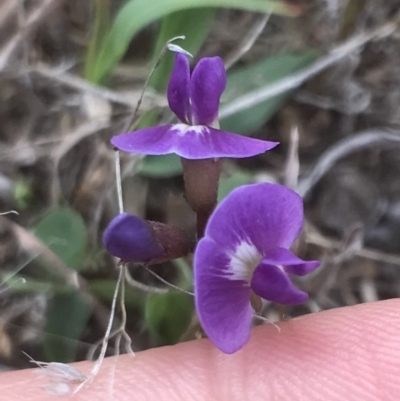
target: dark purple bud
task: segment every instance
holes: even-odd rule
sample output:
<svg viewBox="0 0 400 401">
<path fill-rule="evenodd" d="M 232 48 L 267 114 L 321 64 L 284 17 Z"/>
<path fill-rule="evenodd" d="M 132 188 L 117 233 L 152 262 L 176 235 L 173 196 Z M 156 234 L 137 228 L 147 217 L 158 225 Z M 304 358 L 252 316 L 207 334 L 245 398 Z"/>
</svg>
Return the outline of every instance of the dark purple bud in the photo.
<svg viewBox="0 0 400 401">
<path fill-rule="evenodd" d="M 103 243 L 108 252 L 124 261 L 129 262 L 127 261 L 150 264 L 155 264 L 187 255 L 192 249 L 192 245 L 184 230 L 176 227 L 170 226 L 160 223 L 147 221 L 136 216 L 127 213 L 123 213 L 115 217 L 106 229 L 103 236 Z"/>
</svg>

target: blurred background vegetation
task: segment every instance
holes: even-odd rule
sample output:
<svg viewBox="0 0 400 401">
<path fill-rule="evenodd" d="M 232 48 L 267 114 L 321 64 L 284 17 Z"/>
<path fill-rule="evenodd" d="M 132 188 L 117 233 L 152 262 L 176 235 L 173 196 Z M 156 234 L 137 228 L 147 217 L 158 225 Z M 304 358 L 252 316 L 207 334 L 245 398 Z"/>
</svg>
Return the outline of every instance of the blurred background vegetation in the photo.
<svg viewBox="0 0 400 401">
<path fill-rule="evenodd" d="M 299 307 L 278 307 L 265 302 L 262 315 L 273 321 L 331 308 L 399 296 L 400 288 L 400 69 L 399 0 L 69 0 L 2 0 L 0 7 L 0 213 L 15 209 L 20 214 L 0 216 L 0 362 L 6 369 L 30 366 L 22 350 L 38 360 L 67 362 L 86 359 L 105 332 L 117 274 L 116 261 L 102 249 L 101 239 L 104 228 L 118 211 L 115 187 L 113 152 L 108 139 L 122 132 L 132 115 L 147 76 L 165 42 L 178 34 L 187 37 L 178 44 L 193 54 L 195 61 L 204 56 L 221 55 L 228 69 L 228 87 L 222 98 L 221 127 L 241 134 L 282 142 L 275 150 L 254 158 L 225 162 L 219 195 L 220 199 L 241 184 L 265 181 L 282 183 L 298 191 L 305 198 L 306 226 L 296 251 L 302 256 L 321 259 L 322 268 L 297 284 L 310 293 L 310 302 Z M 122 155 L 125 210 L 146 218 L 179 226 L 194 234 L 196 218 L 184 201 L 180 161 L 176 156 L 150 157 Z M 128 330 L 135 351 L 178 342 L 188 327 L 193 313 L 193 299 L 186 294 L 171 290 L 140 266 L 128 266 L 134 280 L 127 288 Z M 164 93 L 174 57 L 166 54 L 146 90 L 136 127 L 172 121 Z M 191 262 L 189 258 L 151 267 L 162 278 L 186 289 L 191 289 Z M 111 342 L 109 354 L 115 353 Z"/>
</svg>

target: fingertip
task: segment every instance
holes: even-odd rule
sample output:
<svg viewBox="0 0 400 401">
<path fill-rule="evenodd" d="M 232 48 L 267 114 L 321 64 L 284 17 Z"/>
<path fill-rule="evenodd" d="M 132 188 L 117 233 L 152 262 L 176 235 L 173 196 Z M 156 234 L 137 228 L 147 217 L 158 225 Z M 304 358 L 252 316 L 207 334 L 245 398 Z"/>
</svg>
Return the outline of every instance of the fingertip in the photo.
<svg viewBox="0 0 400 401">
<path fill-rule="evenodd" d="M 398 376 L 400 369 L 400 299 L 336 309 L 309 315 L 279 324 L 280 332 L 271 324 L 255 328 L 248 344 L 240 351 L 232 355 L 226 355 L 217 350 L 207 339 L 141 352 L 135 357 L 121 356 L 116 363 L 115 357 L 107 359 L 99 375 L 92 384 L 70 399 L 77 400 L 110 400 L 112 393 L 115 400 L 158 401 L 202 400 L 207 401 L 265 400 L 276 399 L 283 401 L 344 400 L 349 401 L 396 400 L 400 391 Z M 36 382 L 30 371 L 2 374 L 1 394 L 8 400 L 54 400 L 54 396 L 48 396 L 42 392 L 43 378 Z M 85 372 L 91 367 L 87 362 L 75 365 Z"/>
</svg>

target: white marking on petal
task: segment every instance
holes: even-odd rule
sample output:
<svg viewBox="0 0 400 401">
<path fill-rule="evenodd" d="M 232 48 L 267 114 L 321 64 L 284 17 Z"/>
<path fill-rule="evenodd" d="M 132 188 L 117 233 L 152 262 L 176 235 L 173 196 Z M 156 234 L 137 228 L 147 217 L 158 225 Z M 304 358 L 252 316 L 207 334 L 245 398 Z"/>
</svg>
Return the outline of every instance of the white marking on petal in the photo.
<svg viewBox="0 0 400 401">
<path fill-rule="evenodd" d="M 229 255 L 231 259 L 229 264 L 230 270 L 228 277 L 233 280 L 244 280 L 250 282 L 253 273 L 255 269 L 262 259 L 262 256 L 254 245 L 248 242 L 244 241 L 238 245 L 233 253 Z"/>
<path fill-rule="evenodd" d="M 193 125 L 193 126 L 185 124 L 175 124 L 172 128 L 177 131 L 178 135 L 182 136 L 186 135 L 189 130 L 191 135 L 192 134 L 202 135 L 207 132 L 208 132 L 208 128 L 206 126 L 200 125 Z"/>
</svg>

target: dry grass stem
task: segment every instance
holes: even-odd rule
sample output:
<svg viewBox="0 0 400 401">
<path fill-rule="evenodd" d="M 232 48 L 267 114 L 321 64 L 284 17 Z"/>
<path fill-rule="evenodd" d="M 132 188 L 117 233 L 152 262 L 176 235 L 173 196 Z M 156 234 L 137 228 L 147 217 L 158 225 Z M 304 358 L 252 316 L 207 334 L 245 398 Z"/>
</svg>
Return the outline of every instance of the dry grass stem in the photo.
<svg viewBox="0 0 400 401">
<path fill-rule="evenodd" d="M 103 339 L 99 357 L 95 362 L 91 370 L 82 383 L 74 390 L 74 395 L 81 389 L 88 384 L 95 378 L 99 371 L 104 360 L 108 346 L 109 341 L 111 337 L 110 336 L 112 330 L 117 301 L 121 285 L 124 275 L 124 268 L 122 265 L 119 270 L 119 274 L 115 288 L 111 306 L 111 312 L 109 316 L 108 324 Z M 119 329 L 116 333 L 120 332 Z"/>
<path fill-rule="evenodd" d="M 392 34 L 398 29 L 399 22 L 398 17 L 393 20 L 376 29 L 353 36 L 349 40 L 338 46 L 309 66 L 290 76 L 284 78 L 271 85 L 267 85 L 238 97 L 238 98 L 226 105 L 221 107 L 219 115 L 221 119 L 235 114 L 239 112 L 250 108 L 258 104 L 290 90 L 296 89 L 305 82 L 327 68 L 339 62 L 352 53 L 361 49 L 367 43 L 373 40 L 384 38 Z"/>
<path fill-rule="evenodd" d="M 194 293 L 186 290 L 180 287 L 173 284 L 166 280 L 155 272 L 146 266 L 145 267 L 145 268 L 149 273 L 155 277 L 161 282 L 173 289 L 191 296 L 194 296 Z"/>
<path fill-rule="evenodd" d="M 298 151 L 299 145 L 299 131 L 297 127 L 293 127 L 290 132 L 290 140 L 284 174 L 284 185 L 294 190 L 297 186 L 300 168 L 300 164 Z"/>
<path fill-rule="evenodd" d="M 265 14 L 258 19 L 247 33 L 236 49 L 228 55 L 224 63 L 227 70 L 231 68 L 235 64 L 250 50 L 265 28 L 270 17 L 270 14 Z"/>
<path fill-rule="evenodd" d="M 50 81 L 59 83 L 82 92 L 86 92 L 104 99 L 111 102 L 125 106 L 129 109 L 133 110 L 136 107 L 137 101 L 134 97 L 124 95 L 110 89 L 93 84 L 86 80 L 77 76 L 64 71 L 63 69 L 55 69 L 42 64 L 29 69 L 27 72 L 32 75 L 36 74 L 50 80 Z"/>
<path fill-rule="evenodd" d="M 3 4 L 0 5 L 0 26 L 4 24 L 9 17 L 15 12 L 16 12 L 18 6 L 18 2 L 14 0 L 3 0 Z"/>
<path fill-rule="evenodd" d="M 388 253 L 375 250 L 364 247 L 360 249 L 355 251 L 354 255 L 365 259 L 382 263 L 386 263 L 392 265 L 400 266 L 400 255 L 393 255 Z M 341 242 L 333 239 L 328 238 L 317 232 L 315 228 L 309 231 L 307 229 L 306 241 L 307 243 L 315 245 L 328 250 L 336 250 L 341 248 Z"/>
<path fill-rule="evenodd" d="M 136 288 L 145 292 L 152 293 L 157 293 L 161 294 L 169 292 L 167 288 L 163 288 L 152 286 L 147 285 L 140 282 L 139 282 L 132 277 L 128 269 L 126 269 L 125 274 L 125 279 L 128 285 L 129 285 L 134 288 Z"/>
<path fill-rule="evenodd" d="M 19 30 L 0 50 L 0 72 L 4 70 L 7 66 L 10 58 L 21 42 L 27 35 L 29 33 L 38 26 L 38 25 L 48 14 L 56 5 L 61 3 L 60 0 L 43 0 L 41 4 L 27 17 L 22 29 Z"/>
<path fill-rule="evenodd" d="M 400 131 L 385 129 L 372 129 L 370 130 L 358 133 L 353 136 L 347 137 L 333 145 L 322 154 L 310 172 L 300 181 L 296 191 L 304 198 L 309 194 L 312 189 L 326 173 L 330 171 L 335 164 L 341 159 L 355 152 L 357 152 L 370 147 L 375 147 L 400 146 Z"/>
</svg>

